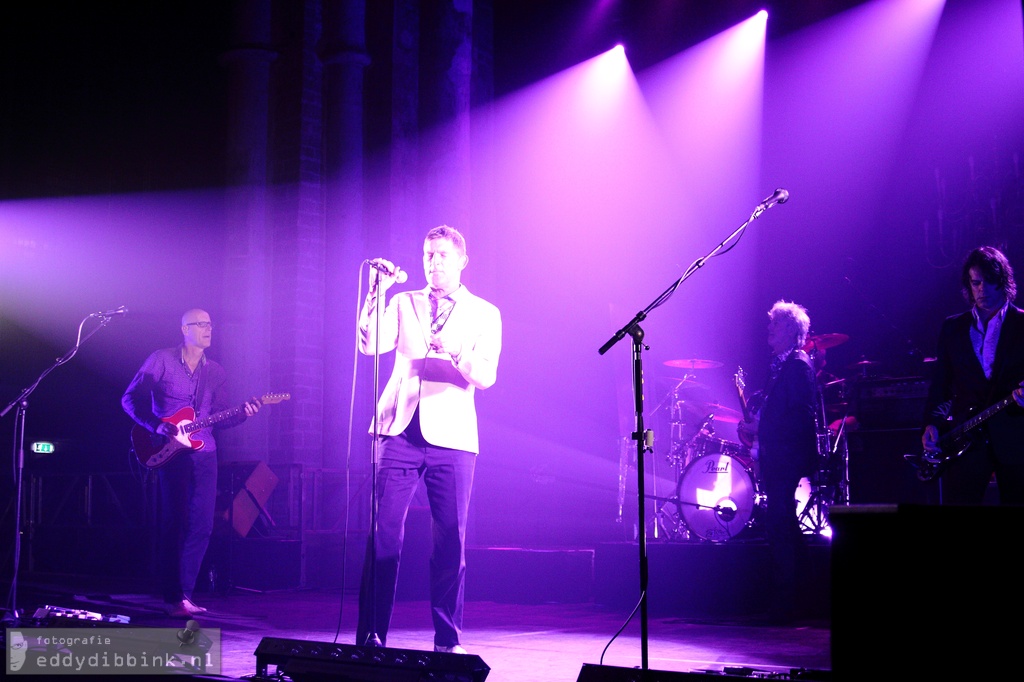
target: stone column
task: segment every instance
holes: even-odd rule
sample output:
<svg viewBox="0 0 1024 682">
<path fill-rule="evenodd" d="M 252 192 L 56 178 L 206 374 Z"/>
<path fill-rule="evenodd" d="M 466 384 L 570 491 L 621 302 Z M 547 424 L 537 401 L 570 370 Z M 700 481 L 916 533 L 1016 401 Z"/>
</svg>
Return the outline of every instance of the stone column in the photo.
<svg viewBox="0 0 1024 682">
<path fill-rule="evenodd" d="M 268 100 L 271 66 L 277 55 L 271 47 L 271 0 L 241 0 L 234 5 L 231 40 L 222 60 L 227 73 L 228 101 L 227 188 L 223 311 L 210 311 L 216 324 L 214 353 L 228 369 L 231 384 L 239 400 L 247 394 L 279 390 L 269 384 L 269 359 L 268 334 L 270 307 L 268 287 L 269 276 Z M 268 420 L 263 418 L 219 434 L 219 447 L 229 458 L 268 460 Z"/>
</svg>

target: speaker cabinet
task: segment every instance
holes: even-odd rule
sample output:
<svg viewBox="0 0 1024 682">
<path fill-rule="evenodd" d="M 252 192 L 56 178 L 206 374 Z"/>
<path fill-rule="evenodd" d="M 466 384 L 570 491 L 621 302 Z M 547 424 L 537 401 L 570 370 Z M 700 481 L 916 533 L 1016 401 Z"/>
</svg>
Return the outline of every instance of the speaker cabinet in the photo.
<svg viewBox="0 0 1024 682">
<path fill-rule="evenodd" d="M 440 653 L 424 651 L 375 647 L 264 637 L 255 652 L 258 679 L 279 679 L 282 675 L 294 682 L 326 682 L 331 681 L 360 682 L 433 682 L 439 680 L 446 682 L 483 682 L 491 669 L 476 655 Z M 276 666 L 276 673 L 270 673 L 270 666 Z"/>
<path fill-rule="evenodd" d="M 1024 608 L 1024 592 L 1020 585 L 1018 537 L 1024 524 L 1024 507 L 891 505 L 832 507 L 830 519 L 834 531 L 832 549 L 832 667 L 836 680 L 901 679 L 1003 680 L 1019 677 L 1019 634 L 1011 619 Z"/>
</svg>

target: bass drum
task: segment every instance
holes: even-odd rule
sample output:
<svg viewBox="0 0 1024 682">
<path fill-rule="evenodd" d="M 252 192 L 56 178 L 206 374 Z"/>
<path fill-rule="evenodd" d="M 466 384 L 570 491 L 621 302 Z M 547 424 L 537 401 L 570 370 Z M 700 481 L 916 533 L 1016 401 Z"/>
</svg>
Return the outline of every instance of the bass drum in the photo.
<svg viewBox="0 0 1024 682">
<path fill-rule="evenodd" d="M 724 453 L 700 456 L 688 464 L 680 479 L 677 493 L 683 519 L 689 531 L 702 539 L 714 542 L 722 542 L 733 538 L 746 528 L 761 500 L 757 488 L 755 478 L 746 464 L 736 456 Z"/>
</svg>

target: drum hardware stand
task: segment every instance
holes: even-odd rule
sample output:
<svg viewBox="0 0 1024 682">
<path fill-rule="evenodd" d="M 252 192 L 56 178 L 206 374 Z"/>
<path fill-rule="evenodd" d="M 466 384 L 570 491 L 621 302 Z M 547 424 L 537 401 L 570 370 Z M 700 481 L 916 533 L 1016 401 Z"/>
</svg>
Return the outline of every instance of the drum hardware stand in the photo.
<svg viewBox="0 0 1024 682">
<path fill-rule="evenodd" d="M 805 534 L 821 535 L 829 526 L 829 509 L 834 504 L 848 504 L 848 458 L 844 453 L 840 480 L 834 480 L 837 473 L 833 471 L 832 466 L 836 459 L 845 434 L 847 412 L 841 420 L 833 443 L 826 428 L 825 435 L 828 445 L 825 466 L 816 473 L 817 482 L 811 480 L 812 488 L 811 495 L 798 517 L 798 521 Z"/>
<path fill-rule="evenodd" d="M 682 283 L 703 267 L 710 258 L 726 253 L 736 246 L 746 227 L 772 206 L 787 202 L 790 196 L 787 190 L 780 188 L 756 206 L 750 217 L 706 255 L 695 260 L 682 275 L 643 310 L 639 312 L 625 325 L 613 334 L 597 351 L 603 355 L 628 334 L 632 339 L 632 372 L 636 427 L 632 435 L 637 447 L 638 504 L 639 508 L 638 528 L 640 590 L 639 608 L 641 624 L 641 670 L 649 669 L 649 645 L 647 595 L 648 581 L 648 565 L 646 539 L 644 480 L 644 455 L 648 449 L 647 444 L 648 437 L 644 427 L 643 412 L 643 391 L 642 350 L 650 350 L 643 342 L 644 332 L 640 325 L 652 310 L 666 302 Z"/>
<path fill-rule="evenodd" d="M 656 539 L 662 534 L 670 540 L 691 540 L 691 533 L 681 509 L 684 504 L 698 508 L 712 508 L 694 503 L 682 502 L 679 496 L 679 490 L 684 472 L 692 461 L 702 456 L 698 450 L 698 441 L 714 437 L 714 414 L 708 414 L 695 434 L 685 441 L 681 439 L 673 439 L 670 453 L 665 457 L 675 470 L 676 487 L 675 496 L 668 498 L 648 494 L 647 499 L 676 504 L 675 514 L 664 511 L 664 504 L 656 510 L 651 519 L 652 535 Z M 715 510 L 723 512 L 722 515 L 727 524 L 733 519 L 736 512 L 732 509 L 730 518 L 725 518 L 725 514 L 729 514 L 731 510 Z M 666 518 L 671 521 L 665 523 Z"/>
<path fill-rule="evenodd" d="M 804 534 L 820 535 L 829 526 L 828 519 L 828 512 L 831 503 L 830 496 L 825 494 L 826 486 L 812 486 L 812 492 L 798 519 L 799 526 Z"/>
</svg>

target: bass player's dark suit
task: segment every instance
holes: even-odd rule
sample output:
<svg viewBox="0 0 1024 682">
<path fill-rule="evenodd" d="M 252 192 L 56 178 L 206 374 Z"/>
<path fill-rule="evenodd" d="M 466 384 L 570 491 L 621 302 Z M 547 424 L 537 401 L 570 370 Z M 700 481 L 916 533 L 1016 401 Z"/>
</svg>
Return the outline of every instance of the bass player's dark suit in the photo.
<svg viewBox="0 0 1024 682">
<path fill-rule="evenodd" d="M 942 434 L 971 416 L 1008 397 L 1024 378 L 1024 311 L 1010 303 L 1007 308 L 999 336 L 990 379 L 986 377 L 971 342 L 970 330 L 975 321 L 974 313 L 969 311 L 946 318 L 941 326 L 929 392 L 925 407 L 924 424 L 937 426 Z M 942 475 L 942 504 L 979 504 L 994 472 L 1002 504 L 1024 504 L 1024 410 L 1012 402 L 975 429 L 976 441 L 963 456 L 952 462 Z"/>
</svg>

